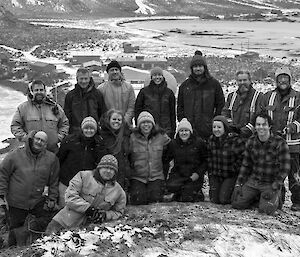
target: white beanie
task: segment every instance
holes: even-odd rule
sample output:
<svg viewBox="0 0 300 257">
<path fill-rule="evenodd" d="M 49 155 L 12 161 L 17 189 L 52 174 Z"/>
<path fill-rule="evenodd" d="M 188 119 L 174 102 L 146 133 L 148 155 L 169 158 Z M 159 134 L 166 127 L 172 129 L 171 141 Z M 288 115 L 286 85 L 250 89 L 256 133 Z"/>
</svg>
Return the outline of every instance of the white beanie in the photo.
<svg viewBox="0 0 300 257">
<path fill-rule="evenodd" d="M 97 129 L 97 123 L 95 119 L 93 117 L 89 116 L 85 118 L 84 118 L 81 124 L 81 129 L 82 129 L 88 126 L 94 128 L 96 131 Z"/>
<path fill-rule="evenodd" d="M 153 116 L 149 113 L 150 112 L 144 111 L 140 113 L 137 120 L 137 127 L 140 127 L 140 124 L 145 121 L 148 121 L 152 122 L 153 125 L 155 125 L 155 122 Z"/>
<path fill-rule="evenodd" d="M 285 74 L 289 76 L 291 82 L 292 75 L 291 77 L 291 74 L 290 69 L 288 67 L 284 66 L 285 67 L 280 67 L 276 69 L 275 74 L 275 79 L 277 82 L 277 77 L 282 74 Z"/>
<path fill-rule="evenodd" d="M 191 123 L 185 118 L 184 118 L 178 123 L 175 136 L 176 138 L 176 136 L 181 129 L 188 129 L 192 134 L 193 132 L 193 131 Z"/>
</svg>

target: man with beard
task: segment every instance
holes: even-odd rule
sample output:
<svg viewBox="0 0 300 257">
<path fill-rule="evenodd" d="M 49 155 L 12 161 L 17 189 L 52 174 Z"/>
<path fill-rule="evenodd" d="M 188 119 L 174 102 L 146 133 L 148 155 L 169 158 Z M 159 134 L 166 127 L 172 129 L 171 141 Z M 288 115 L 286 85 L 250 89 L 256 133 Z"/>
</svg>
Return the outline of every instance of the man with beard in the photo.
<svg viewBox="0 0 300 257">
<path fill-rule="evenodd" d="M 259 105 L 263 95 L 262 93 L 255 90 L 252 85 L 251 76 L 249 71 L 245 70 L 239 70 L 236 74 L 236 81 L 238 88 L 236 91 L 229 94 L 226 102 L 224 107 L 222 111 L 222 115 L 228 119 L 229 124 L 238 130 L 242 136 L 247 137 L 251 136 L 254 131 L 254 127 L 251 122 L 257 110 L 258 105 Z"/>
<path fill-rule="evenodd" d="M 70 126 L 69 134 L 81 132 L 81 123 L 83 119 L 89 116 L 93 117 L 96 121 L 98 123 L 102 115 L 107 111 L 103 97 L 103 95 L 96 89 L 95 84 L 92 78 L 88 69 L 84 68 L 78 68 L 76 75 L 77 83 L 74 89 L 67 93 L 65 100 L 64 109 L 65 113 L 69 120 Z"/>
<path fill-rule="evenodd" d="M 20 245 L 26 243 L 29 233 L 28 228 L 41 232 L 45 230 L 47 225 L 51 219 L 53 214 L 52 212 L 56 205 L 58 194 L 58 184 L 59 162 L 55 154 L 46 149 L 48 137 L 44 131 L 31 131 L 27 137 L 24 147 L 18 148 L 7 154 L 1 163 L 0 168 L 0 208 L 6 211 L 9 228 L 8 246 L 17 244 Z M 43 195 L 45 187 L 48 187 L 47 197 Z M 35 215 L 34 219 L 31 215 Z"/>
<path fill-rule="evenodd" d="M 255 124 L 256 134 L 255 134 L 249 138 L 246 144 L 242 163 L 239 175 L 235 187 L 232 198 L 232 207 L 238 209 L 243 209 L 250 208 L 259 198 L 259 211 L 271 215 L 279 208 L 281 207 L 281 192 L 284 181 L 290 170 L 290 155 L 288 146 L 283 138 L 271 132 L 272 121 L 270 116 L 266 112 L 261 112 L 255 118 Z"/>
<path fill-rule="evenodd" d="M 300 211 L 300 179 L 299 175 L 300 139 L 300 92 L 294 90 L 291 86 L 291 82 L 292 78 L 291 73 L 288 67 L 280 67 L 275 72 L 275 76 L 276 88 L 268 92 L 264 95 L 261 108 L 266 111 L 273 121 L 272 132 L 281 134 L 287 142 L 291 156 L 291 170 L 288 176 L 289 184 L 289 188 L 292 194 L 291 198 L 292 204 L 291 210 L 296 211 Z"/>
<path fill-rule="evenodd" d="M 121 66 L 116 60 L 112 60 L 108 65 L 106 69 L 108 76 L 108 81 L 101 84 L 98 88 L 104 97 L 105 103 L 108 109 L 113 109 L 121 111 L 123 113 L 125 121 L 128 125 L 132 125 L 132 119 L 134 115 L 135 97 L 134 89 L 130 83 L 126 82 L 121 71 Z"/>
<path fill-rule="evenodd" d="M 186 117 L 192 125 L 195 135 L 206 140 L 212 133 L 212 120 L 216 115 L 220 115 L 225 102 L 223 92 L 220 83 L 210 75 L 205 58 L 196 51 L 195 55 L 194 55 L 190 64 L 191 74 L 188 79 L 183 82 L 179 88 L 179 91 L 177 103 L 177 118 L 179 121 Z"/>
<path fill-rule="evenodd" d="M 11 125 L 11 131 L 14 136 L 21 141 L 26 141 L 27 136 L 30 131 L 35 130 L 41 130 L 45 131 L 48 137 L 48 143 L 47 148 L 49 151 L 56 152 L 58 151 L 58 142 L 61 142 L 64 137 L 68 134 L 69 127 L 69 123 L 67 118 L 62 108 L 57 104 L 51 100 L 46 96 L 46 88 L 41 80 L 34 80 L 29 87 L 30 91 L 28 95 L 28 100 L 18 106 L 16 111 L 13 117 Z"/>
</svg>

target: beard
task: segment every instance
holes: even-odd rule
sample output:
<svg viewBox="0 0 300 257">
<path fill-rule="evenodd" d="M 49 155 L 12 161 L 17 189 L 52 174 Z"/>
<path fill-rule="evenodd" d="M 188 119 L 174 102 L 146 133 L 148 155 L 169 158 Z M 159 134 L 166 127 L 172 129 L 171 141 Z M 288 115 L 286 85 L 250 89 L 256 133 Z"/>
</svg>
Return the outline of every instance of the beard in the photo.
<svg viewBox="0 0 300 257">
<path fill-rule="evenodd" d="M 36 94 L 35 94 L 33 99 L 36 103 L 41 104 L 43 102 L 45 95 L 43 94 L 38 93 Z"/>
</svg>

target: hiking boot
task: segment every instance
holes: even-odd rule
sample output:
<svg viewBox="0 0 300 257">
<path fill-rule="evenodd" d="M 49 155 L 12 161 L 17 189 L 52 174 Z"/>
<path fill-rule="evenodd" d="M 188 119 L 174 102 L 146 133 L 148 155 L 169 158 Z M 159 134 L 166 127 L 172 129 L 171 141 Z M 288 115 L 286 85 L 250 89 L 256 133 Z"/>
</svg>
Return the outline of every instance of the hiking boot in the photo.
<svg viewBox="0 0 300 257">
<path fill-rule="evenodd" d="M 293 211 L 300 211 L 300 204 L 292 204 L 291 209 Z"/>
</svg>

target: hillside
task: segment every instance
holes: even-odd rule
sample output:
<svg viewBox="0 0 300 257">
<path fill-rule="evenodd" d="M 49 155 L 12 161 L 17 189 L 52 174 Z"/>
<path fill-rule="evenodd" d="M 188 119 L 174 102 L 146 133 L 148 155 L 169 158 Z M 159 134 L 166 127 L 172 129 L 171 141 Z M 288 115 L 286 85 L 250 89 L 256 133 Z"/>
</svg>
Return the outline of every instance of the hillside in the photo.
<svg viewBox="0 0 300 257">
<path fill-rule="evenodd" d="M 71 13 L 74 15 L 86 15 L 106 17 L 145 15 L 186 15 L 213 14 L 218 14 L 253 13 L 264 10 L 282 10 L 287 9 L 300 11 L 300 1 L 296 0 L 244 0 L 240 1 L 234 0 L 207 0 L 203 1 L 193 0 L 0 0 L 0 4 L 9 10 L 19 15 L 39 16 L 48 14 L 51 15 L 62 15 Z"/>
</svg>

